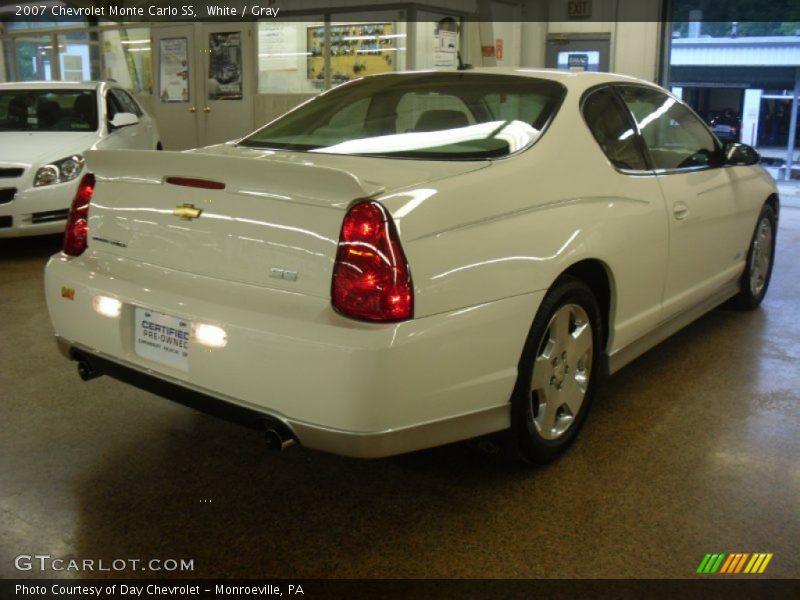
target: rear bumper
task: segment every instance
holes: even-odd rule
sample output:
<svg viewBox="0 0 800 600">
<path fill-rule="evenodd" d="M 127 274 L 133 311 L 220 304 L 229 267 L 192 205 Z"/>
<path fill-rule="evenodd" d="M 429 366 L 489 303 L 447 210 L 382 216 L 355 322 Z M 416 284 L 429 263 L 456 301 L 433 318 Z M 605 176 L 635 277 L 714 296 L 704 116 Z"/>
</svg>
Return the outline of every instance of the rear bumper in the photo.
<svg viewBox="0 0 800 600">
<path fill-rule="evenodd" d="M 273 418 L 287 427 L 301 444 L 311 448 L 354 457 L 380 457 L 422 449 L 502 430 L 510 426 L 510 398 L 517 375 L 517 365 L 524 340 L 543 293 L 538 292 L 396 324 L 379 325 L 348 320 L 332 310 L 329 299 L 196 276 L 151 265 L 89 252 L 76 260 L 56 254 L 46 268 L 45 289 L 51 319 L 64 352 L 71 358 L 86 357 L 99 371 L 222 417 L 221 404 L 254 424 Z M 224 348 L 209 349 L 189 342 L 189 371 L 178 371 L 144 358 L 133 350 L 134 307 L 143 307 L 191 321 L 214 322 L 227 330 L 228 342 Z M 92 307 L 94 295 L 113 296 L 124 303 L 120 317 L 111 318 L 97 314 Z"/>
<path fill-rule="evenodd" d="M 88 363 L 97 374 L 107 376 L 223 420 L 253 429 L 264 430 L 277 424 L 303 446 L 336 454 L 358 458 L 376 458 L 394 455 L 446 443 L 454 439 L 467 439 L 507 428 L 509 421 L 509 407 L 504 405 L 453 418 L 407 428 L 370 432 L 346 431 L 291 419 L 277 413 L 257 410 L 239 405 L 235 400 L 207 390 L 203 390 L 161 374 L 156 375 L 140 367 L 117 360 L 55 336 L 60 352 L 69 359 Z"/>
</svg>

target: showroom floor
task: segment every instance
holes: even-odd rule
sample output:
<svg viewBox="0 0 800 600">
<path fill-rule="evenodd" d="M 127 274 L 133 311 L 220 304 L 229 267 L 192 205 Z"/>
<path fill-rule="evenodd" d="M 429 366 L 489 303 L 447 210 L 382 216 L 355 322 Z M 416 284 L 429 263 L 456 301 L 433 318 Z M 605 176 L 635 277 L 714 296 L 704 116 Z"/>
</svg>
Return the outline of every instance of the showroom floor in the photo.
<svg viewBox="0 0 800 600">
<path fill-rule="evenodd" d="M 507 462 L 478 443 L 461 444 L 380 461 L 349 460 L 294 447 L 281 456 L 268 454 L 260 436 L 105 378 L 83 384 L 55 347 L 42 293 L 42 266 L 59 244 L 58 238 L 0 241 L 0 391 L 0 577 L 39 575 L 13 571 L 13 557 L 26 553 L 85 559 L 194 558 L 194 577 L 691 577 L 707 552 L 774 552 L 766 576 L 800 578 L 800 366 L 800 207 L 783 210 L 773 284 L 763 308 L 750 314 L 716 310 L 603 383 L 593 411 L 575 446 L 562 460 L 547 468 L 531 469 Z"/>
</svg>

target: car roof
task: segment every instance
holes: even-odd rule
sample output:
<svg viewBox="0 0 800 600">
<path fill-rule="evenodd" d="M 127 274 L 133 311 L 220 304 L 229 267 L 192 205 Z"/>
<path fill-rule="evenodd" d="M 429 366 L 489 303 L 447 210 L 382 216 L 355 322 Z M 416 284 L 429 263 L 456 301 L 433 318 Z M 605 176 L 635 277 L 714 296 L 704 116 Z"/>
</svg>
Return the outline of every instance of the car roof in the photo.
<svg viewBox="0 0 800 600">
<path fill-rule="evenodd" d="M 559 80 L 591 80 L 598 83 L 606 81 L 639 81 L 638 79 L 630 76 L 605 72 L 581 71 L 573 71 L 560 69 L 544 68 L 514 67 L 477 67 L 463 72 L 490 73 L 503 74 L 543 78 Z"/>
<path fill-rule="evenodd" d="M 86 90 L 95 89 L 104 82 L 94 81 L 83 81 L 79 82 L 61 81 L 26 81 L 22 82 L 16 82 L 0 83 L 0 89 L 77 89 Z"/>
<path fill-rule="evenodd" d="M 451 68 L 447 69 L 430 69 L 423 72 L 431 72 L 471 74 L 490 74 L 507 75 L 546 79 L 557 81 L 569 88 L 584 89 L 605 83 L 632 83 L 657 87 L 653 82 L 626 75 L 605 72 L 573 71 L 554 69 L 515 67 L 476 67 L 463 70 L 455 71 Z M 406 71 L 401 74 L 418 74 L 422 71 Z"/>
</svg>

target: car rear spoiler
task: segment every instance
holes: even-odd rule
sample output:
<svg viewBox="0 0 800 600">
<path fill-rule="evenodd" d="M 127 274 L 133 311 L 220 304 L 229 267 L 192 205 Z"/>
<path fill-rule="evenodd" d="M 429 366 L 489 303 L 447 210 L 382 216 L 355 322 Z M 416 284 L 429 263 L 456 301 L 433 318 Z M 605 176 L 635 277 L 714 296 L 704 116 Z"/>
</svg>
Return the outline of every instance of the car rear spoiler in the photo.
<svg viewBox="0 0 800 600">
<path fill-rule="evenodd" d="M 190 152 L 127 150 L 93 150 L 84 152 L 88 171 L 94 173 L 98 182 L 155 185 L 165 184 L 167 178 L 185 178 L 223 183 L 227 192 L 252 196 L 261 196 L 274 200 L 294 201 L 344 210 L 355 200 L 370 197 L 383 191 L 383 186 L 363 181 L 351 172 L 341 169 L 304 163 L 291 162 L 279 156 L 249 157 L 227 156 Z"/>
</svg>

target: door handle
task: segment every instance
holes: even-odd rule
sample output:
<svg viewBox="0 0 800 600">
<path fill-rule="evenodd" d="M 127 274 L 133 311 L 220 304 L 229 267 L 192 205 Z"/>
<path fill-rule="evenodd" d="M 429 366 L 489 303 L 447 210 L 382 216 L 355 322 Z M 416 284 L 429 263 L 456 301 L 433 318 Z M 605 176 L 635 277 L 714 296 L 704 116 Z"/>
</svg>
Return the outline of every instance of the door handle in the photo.
<svg viewBox="0 0 800 600">
<path fill-rule="evenodd" d="M 203 112 L 207 113 L 211 112 L 211 108 L 208 106 L 207 106 L 203 108 Z"/>
<path fill-rule="evenodd" d="M 193 106 L 189 108 L 188 111 L 192 113 L 195 113 L 197 109 L 195 108 L 197 107 Z"/>
<path fill-rule="evenodd" d="M 673 204 L 673 211 L 674 217 L 678 220 L 683 220 L 688 216 L 689 212 L 689 207 L 683 202 L 679 201 Z"/>
</svg>

